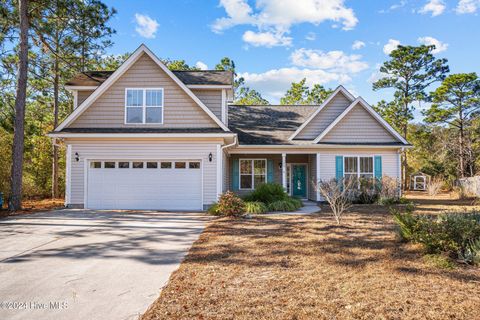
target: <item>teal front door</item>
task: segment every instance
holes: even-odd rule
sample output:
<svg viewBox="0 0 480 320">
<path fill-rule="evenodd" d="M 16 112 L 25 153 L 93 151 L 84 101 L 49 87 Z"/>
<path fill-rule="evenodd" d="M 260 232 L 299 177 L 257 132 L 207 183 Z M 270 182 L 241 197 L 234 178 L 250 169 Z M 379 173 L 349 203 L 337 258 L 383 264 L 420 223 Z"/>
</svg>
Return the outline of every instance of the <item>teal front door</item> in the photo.
<svg viewBox="0 0 480 320">
<path fill-rule="evenodd" d="M 307 197 L 306 178 L 306 165 L 292 165 L 292 195 L 296 197 L 306 198 Z"/>
</svg>

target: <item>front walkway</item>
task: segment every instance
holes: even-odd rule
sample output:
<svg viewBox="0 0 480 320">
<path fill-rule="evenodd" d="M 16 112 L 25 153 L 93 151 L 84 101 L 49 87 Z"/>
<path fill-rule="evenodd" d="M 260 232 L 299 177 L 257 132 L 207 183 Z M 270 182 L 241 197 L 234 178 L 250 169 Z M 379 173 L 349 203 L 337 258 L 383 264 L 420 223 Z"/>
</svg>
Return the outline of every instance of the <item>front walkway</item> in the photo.
<svg viewBox="0 0 480 320">
<path fill-rule="evenodd" d="M 308 215 L 320 212 L 320 208 L 317 204 L 316 202 L 312 201 L 304 200 L 303 203 L 303 207 L 302 207 L 295 211 L 291 212 L 273 212 L 272 214 L 296 215 Z"/>
<path fill-rule="evenodd" d="M 100 212 L 77 210 L 62 210 L 8 218 L 0 220 L 0 241 L 2 245 L 0 252 L 0 304 L 0 319 L 137 319 L 157 297 L 173 271 L 177 269 L 193 242 L 198 238 L 209 218 L 201 214 L 193 213 L 127 212 Z"/>
</svg>

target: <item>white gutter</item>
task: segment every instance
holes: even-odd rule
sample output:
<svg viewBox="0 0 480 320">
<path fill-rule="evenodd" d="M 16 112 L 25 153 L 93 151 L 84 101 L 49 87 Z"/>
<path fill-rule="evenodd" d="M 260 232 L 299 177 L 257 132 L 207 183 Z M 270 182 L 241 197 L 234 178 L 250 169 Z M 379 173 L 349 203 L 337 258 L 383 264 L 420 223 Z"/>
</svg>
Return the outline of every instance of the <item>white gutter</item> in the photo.
<svg viewBox="0 0 480 320">
<path fill-rule="evenodd" d="M 46 135 L 50 137 L 55 138 L 222 138 L 236 136 L 234 133 L 168 133 L 81 133 L 57 132 L 52 132 Z"/>
<path fill-rule="evenodd" d="M 236 136 L 235 134 L 234 139 L 232 143 L 221 147 L 221 149 L 222 151 L 228 148 L 236 145 L 237 143 L 237 134 Z"/>
<path fill-rule="evenodd" d="M 313 149 L 334 148 L 384 148 L 391 149 L 402 148 L 402 150 L 405 148 L 413 148 L 413 146 L 399 145 L 362 145 L 340 144 L 307 144 L 303 145 L 299 144 L 297 145 L 239 145 L 238 148 L 241 149 L 294 149 L 309 148 Z"/>
</svg>

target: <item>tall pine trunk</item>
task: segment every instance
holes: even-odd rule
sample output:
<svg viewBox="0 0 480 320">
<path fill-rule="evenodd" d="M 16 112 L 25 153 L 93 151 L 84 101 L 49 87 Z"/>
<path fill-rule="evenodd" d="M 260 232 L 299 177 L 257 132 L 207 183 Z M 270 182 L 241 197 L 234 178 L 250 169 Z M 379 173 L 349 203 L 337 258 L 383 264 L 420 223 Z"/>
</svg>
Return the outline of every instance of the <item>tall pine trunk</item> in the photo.
<svg viewBox="0 0 480 320">
<path fill-rule="evenodd" d="M 28 62 L 28 32 L 29 28 L 28 11 L 28 0 L 19 0 L 19 18 L 20 28 L 19 57 L 15 106 L 14 133 L 12 152 L 11 183 L 11 193 L 9 199 L 9 210 L 15 211 L 21 209 L 22 199 L 23 154 L 24 152 L 24 126 L 25 116 L 26 94 L 27 84 Z"/>
<path fill-rule="evenodd" d="M 52 198 L 59 198 L 59 185 L 58 181 L 59 175 L 59 149 L 57 145 L 55 140 L 53 140 L 53 145 L 52 168 Z M 55 56 L 54 69 L 55 74 L 54 75 L 54 82 L 53 86 L 54 92 L 54 121 L 53 126 L 55 129 L 58 125 L 59 103 L 59 63 L 58 58 L 59 57 Z"/>
</svg>

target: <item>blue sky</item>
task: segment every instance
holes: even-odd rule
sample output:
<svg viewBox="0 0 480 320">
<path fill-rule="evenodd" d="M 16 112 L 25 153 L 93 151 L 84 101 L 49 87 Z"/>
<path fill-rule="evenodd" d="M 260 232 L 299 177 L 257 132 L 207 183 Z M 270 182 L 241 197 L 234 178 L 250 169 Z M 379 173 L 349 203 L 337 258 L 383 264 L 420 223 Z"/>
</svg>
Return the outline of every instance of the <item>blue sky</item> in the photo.
<svg viewBox="0 0 480 320">
<path fill-rule="evenodd" d="M 392 96 L 390 91 L 372 92 L 371 83 L 378 75 L 378 66 L 389 57 L 385 54 L 399 43 L 404 44 L 436 43 L 438 51 L 435 56 L 448 58 L 451 72 L 480 72 L 478 33 L 480 29 L 480 0 L 419 0 L 415 1 L 399 0 L 386 1 L 298 0 L 174 0 L 159 0 L 113 1 L 107 0 L 107 4 L 116 8 L 118 12 L 111 24 L 118 32 L 113 38 L 115 44 L 107 53 L 118 54 L 133 51 L 143 42 L 161 58 L 185 59 L 189 64 L 212 68 L 224 55 L 232 58 L 237 66 L 237 72 L 245 77 L 248 85 L 258 90 L 274 104 L 292 81 L 298 81 L 306 77 L 309 84 L 320 83 L 332 89 L 341 83 L 348 89 L 374 103 L 383 98 L 388 100 Z"/>
</svg>

